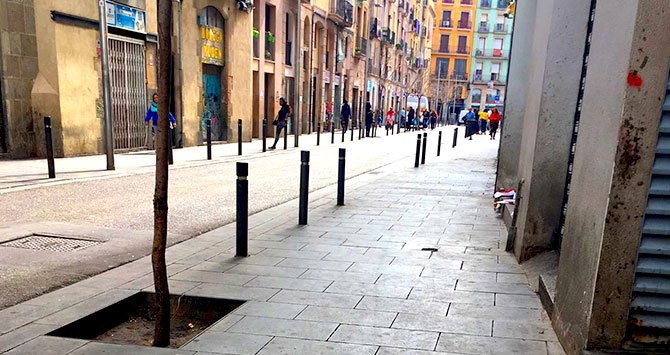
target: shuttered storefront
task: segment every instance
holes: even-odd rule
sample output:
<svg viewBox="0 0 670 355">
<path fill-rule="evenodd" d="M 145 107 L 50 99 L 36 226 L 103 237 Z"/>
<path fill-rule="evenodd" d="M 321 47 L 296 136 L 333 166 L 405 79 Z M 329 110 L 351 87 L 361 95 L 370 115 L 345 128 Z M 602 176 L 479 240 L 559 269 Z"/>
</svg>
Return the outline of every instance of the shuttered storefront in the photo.
<svg viewBox="0 0 670 355">
<path fill-rule="evenodd" d="M 146 92 L 146 82 L 145 49 L 144 42 L 110 35 L 109 42 L 109 60 L 114 140 L 114 150 L 123 150 L 145 148 L 147 141 L 147 131 L 144 124 L 144 118 L 149 102 Z"/>
</svg>

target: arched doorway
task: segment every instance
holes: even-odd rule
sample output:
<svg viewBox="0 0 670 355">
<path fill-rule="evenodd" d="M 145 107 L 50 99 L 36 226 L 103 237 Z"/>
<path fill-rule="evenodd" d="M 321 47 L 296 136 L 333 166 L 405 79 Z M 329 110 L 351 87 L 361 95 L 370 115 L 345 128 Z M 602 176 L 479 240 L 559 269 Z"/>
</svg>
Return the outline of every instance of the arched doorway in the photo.
<svg viewBox="0 0 670 355">
<path fill-rule="evenodd" d="M 203 140 L 205 139 L 206 125 L 208 118 L 212 123 L 212 139 L 216 141 L 223 141 L 228 139 L 227 135 L 228 121 L 226 116 L 227 108 L 225 81 L 224 64 L 224 18 L 216 8 L 209 6 L 202 9 L 198 15 L 198 21 L 200 32 L 202 75 L 203 94 L 202 99 L 201 129 Z"/>
</svg>

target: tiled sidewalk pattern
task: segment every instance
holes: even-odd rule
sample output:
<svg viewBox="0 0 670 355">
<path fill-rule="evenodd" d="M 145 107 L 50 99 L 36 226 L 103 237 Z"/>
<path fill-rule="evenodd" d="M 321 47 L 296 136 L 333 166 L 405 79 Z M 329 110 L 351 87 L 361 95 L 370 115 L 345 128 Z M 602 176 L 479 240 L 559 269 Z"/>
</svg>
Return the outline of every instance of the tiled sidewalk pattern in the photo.
<svg viewBox="0 0 670 355">
<path fill-rule="evenodd" d="M 503 250 L 506 235 L 501 221 L 492 210 L 490 198 L 494 166 L 493 154 L 431 163 L 418 169 L 403 169 L 387 172 L 347 190 L 347 206 L 336 207 L 331 189 L 326 196 L 312 198 L 309 227 L 296 227 L 295 204 L 283 205 L 251 217 L 250 258 L 234 259 L 233 224 L 169 248 L 171 293 L 249 300 L 245 304 L 179 350 L 132 347 L 41 336 L 14 349 L 11 353 L 30 353 L 36 349 L 54 354 L 128 353 L 147 354 L 434 354 L 442 353 L 494 354 L 563 354 L 562 350 L 536 295 L 530 290 L 528 282 L 513 258 Z M 6 350 L 142 289 L 152 290 L 149 260 L 145 258 L 101 275 L 0 312 L 0 327 L 17 330 L 0 335 L 0 350 Z M 39 320 L 19 328 L 22 322 L 32 317 Z M 46 305 L 51 310 L 58 307 L 64 309 L 48 315 Z M 426 247 L 438 248 L 437 252 L 421 251 Z"/>
</svg>

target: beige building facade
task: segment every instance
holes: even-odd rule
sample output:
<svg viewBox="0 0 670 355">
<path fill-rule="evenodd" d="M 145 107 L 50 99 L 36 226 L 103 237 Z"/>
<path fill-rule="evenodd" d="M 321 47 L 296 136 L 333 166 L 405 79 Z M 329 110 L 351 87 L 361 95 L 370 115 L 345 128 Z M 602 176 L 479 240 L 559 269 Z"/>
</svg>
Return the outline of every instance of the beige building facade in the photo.
<svg viewBox="0 0 670 355">
<path fill-rule="evenodd" d="M 375 109 L 405 106 L 407 96 L 427 89 L 426 63 L 430 55 L 430 38 L 435 14 L 432 0 L 306 0 L 296 3 L 279 0 L 255 0 L 247 11 L 240 10 L 238 0 L 195 0 L 173 2 L 171 111 L 177 121 L 172 135 L 174 147 L 201 145 L 205 141 L 206 121 L 211 120 L 213 141 L 232 142 L 237 141 L 237 120 L 242 119 L 243 141 L 263 137 L 263 120 L 267 120 L 266 136 L 274 136 L 271 123 L 279 109 L 278 98 L 285 97 L 296 114 L 291 118 L 289 134 L 305 134 L 320 129 L 340 128 L 340 108 L 345 99 L 351 106 L 355 125 L 364 115 L 365 103 L 370 101 Z M 0 0 L 0 113 L 0 155 L 9 159 L 45 156 L 43 116 L 52 116 L 55 155 L 61 157 L 104 153 L 104 109 L 98 0 L 62 1 L 50 0 L 38 1 Z M 106 0 L 113 140 L 115 153 L 152 148 L 151 125 L 145 125 L 144 118 L 157 87 L 157 12 L 155 0 Z"/>
</svg>

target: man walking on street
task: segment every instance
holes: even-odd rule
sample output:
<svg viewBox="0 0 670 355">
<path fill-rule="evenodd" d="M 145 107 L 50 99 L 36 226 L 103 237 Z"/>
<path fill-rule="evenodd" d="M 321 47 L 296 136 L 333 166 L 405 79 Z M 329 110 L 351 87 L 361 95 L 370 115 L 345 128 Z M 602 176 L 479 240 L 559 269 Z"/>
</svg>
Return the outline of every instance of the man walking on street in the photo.
<svg viewBox="0 0 670 355">
<path fill-rule="evenodd" d="M 272 150 L 276 149 L 276 146 L 280 138 L 283 129 L 285 129 L 287 124 L 287 117 L 291 115 L 291 108 L 283 97 L 279 99 L 280 108 L 277 117 L 272 124 L 276 126 L 275 139 L 274 144 L 268 149 Z"/>
<path fill-rule="evenodd" d="M 351 109 L 346 99 L 344 99 L 341 108 L 341 122 L 342 130 L 344 131 L 343 134 L 346 133 L 349 124 L 349 120 L 351 116 Z"/>
<path fill-rule="evenodd" d="M 370 136 L 370 132 L 374 118 L 370 102 L 366 103 L 365 126 L 366 130 L 366 135 L 364 136 L 368 137 Z"/>
</svg>

